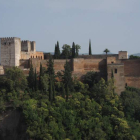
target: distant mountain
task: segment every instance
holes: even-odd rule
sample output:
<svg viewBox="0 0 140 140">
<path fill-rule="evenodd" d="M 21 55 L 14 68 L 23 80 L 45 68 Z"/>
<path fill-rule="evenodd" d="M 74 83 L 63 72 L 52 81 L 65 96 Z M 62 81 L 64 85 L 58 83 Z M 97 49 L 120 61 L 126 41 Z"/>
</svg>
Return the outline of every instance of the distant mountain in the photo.
<svg viewBox="0 0 140 140">
<path fill-rule="evenodd" d="M 140 53 L 135 53 L 137 54 L 130 54 L 134 56 L 140 56 Z M 129 55 L 129 56 L 130 56 L 130 55 Z"/>
</svg>

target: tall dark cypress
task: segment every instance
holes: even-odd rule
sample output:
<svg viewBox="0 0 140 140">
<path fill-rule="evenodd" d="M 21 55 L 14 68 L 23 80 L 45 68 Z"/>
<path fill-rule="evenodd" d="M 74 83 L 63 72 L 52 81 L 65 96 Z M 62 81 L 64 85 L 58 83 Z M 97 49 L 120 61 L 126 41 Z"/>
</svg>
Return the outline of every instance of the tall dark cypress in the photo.
<svg viewBox="0 0 140 140">
<path fill-rule="evenodd" d="M 89 40 L 89 55 L 92 55 L 91 44 L 91 40 Z"/>
<path fill-rule="evenodd" d="M 42 90 L 41 77 L 42 75 L 43 77 L 43 70 L 41 62 L 40 64 L 40 69 L 39 82 L 39 89 Z"/>
<path fill-rule="evenodd" d="M 35 67 L 35 70 L 34 79 L 35 77 L 34 82 L 34 88 L 36 92 L 38 88 L 37 85 L 37 76 L 36 69 Z"/>
<path fill-rule="evenodd" d="M 65 91 L 64 84 L 62 84 L 62 97 L 65 98 Z"/>
<path fill-rule="evenodd" d="M 75 43 L 73 41 L 72 48 L 72 58 L 75 58 L 76 55 L 75 50 Z"/>
<path fill-rule="evenodd" d="M 34 72 L 32 62 L 32 61 L 31 59 L 30 65 L 30 69 L 28 79 L 28 84 L 29 86 L 33 91 L 34 87 Z"/>
<path fill-rule="evenodd" d="M 55 79 L 55 74 L 53 65 L 54 65 L 53 61 L 52 56 L 50 56 L 47 66 L 48 66 L 47 71 L 48 76 L 49 74 L 49 92 L 50 90 L 49 95 L 49 100 L 52 101 L 52 96 L 54 101 L 55 97 L 55 85 L 54 87 Z"/>
<path fill-rule="evenodd" d="M 72 84 L 73 86 L 72 81 L 72 71 L 71 71 L 69 63 L 66 61 L 66 63 L 64 67 L 64 71 L 63 82 L 65 86 L 66 96 L 66 101 L 68 101 L 68 98 L 70 89 L 72 89 Z"/>
<path fill-rule="evenodd" d="M 49 84 L 49 101 L 52 102 L 52 96 L 53 92 L 52 85 L 52 79 L 50 77 Z"/>
<path fill-rule="evenodd" d="M 57 59 L 57 45 L 55 43 L 55 49 L 54 54 L 54 58 Z"/>
<path fill-rule="evenodd" d="M 58 60 L 60 57 L 60 53 L 59 42 L 57 40 L 57 56 Z"/>
</svg>

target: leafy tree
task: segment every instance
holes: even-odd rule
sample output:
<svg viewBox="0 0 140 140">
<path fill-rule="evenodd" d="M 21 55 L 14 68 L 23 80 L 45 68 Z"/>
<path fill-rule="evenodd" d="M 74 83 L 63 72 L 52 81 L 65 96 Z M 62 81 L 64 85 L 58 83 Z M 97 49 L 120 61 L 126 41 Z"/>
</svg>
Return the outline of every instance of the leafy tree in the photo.
<svg viewBox="0 0 140 140">
<path fill-rule="evenodd" d="M 75 56 L 78 57 L 79 53 L 79 49 L 81 49 L 81 46 L 77 44 L 76 45 L 75 47 L 76 51 Z"/>
<path fill-rule="evenodd" d="M 100 80 L 99 74 L 97 72 L 91 71 L 89 72 L 87 72 L 86 75 L 83 76 L 83 81 L 84 83 L 89 85 L 89 89 L 90 88 Z"/>
<path fill-rule="evenodd" d="M 129 59 L 139 59 L 140 57 L 138 56 L 131 55 L 130 54 Z"/>
<path fill-rule="evenodd" d="M 5 73 L 6 77 L 3 79 L 3 83 L 8 87 L 9 87 L 10 90 L 15 90 L 20 89 L 25 90 L 27 87 L 27 81 L 25 76 L 23 72 L 23 71 L 16 67 L 14 67 L 6 69 Z"/>
<path fill-rule="evenodd" d="M 62 48 L 62 52 L 61 57 L 67 59 L 71 57 L 72 50 L 70 46 L 71 45 L 64 44 Z"/>
<path fill-rule="evenodd" d="M 91 40 L 89 40 L 89 55 L 92 55 L 91 44 Z"/>
</svg>

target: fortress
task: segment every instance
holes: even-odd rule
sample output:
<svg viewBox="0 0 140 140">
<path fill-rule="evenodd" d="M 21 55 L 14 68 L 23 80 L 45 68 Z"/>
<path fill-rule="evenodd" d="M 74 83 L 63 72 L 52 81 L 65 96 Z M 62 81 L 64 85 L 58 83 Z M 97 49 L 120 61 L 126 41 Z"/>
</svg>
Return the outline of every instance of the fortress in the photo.
<svg viewBox="0 0 140 140">
<path fill-rule="evenodd" d="M 72 70 L 73 76 L 80 78 L 89 71 L 92 71 L 99 72 L 101 77 L 102 77 L 106 80 L 108 80 L 111 78 L 112 72 L 114 73 L 115 85 L 116 88 L 115 91 L 118 94 L 125 90 L 125 86 L 129 86 L 133 87 L 140 88 L 140 59 L 131 59 L 133 60 L 128 59 L 128 55 L 127 51 L 119 51 L 119 53 L 118 54 L 98 55 L 81 55 L 76 58 L 71 59 L 67 60 L 68 61 L 70 65 Z M 30 65 L 30 60 L 32 60 L 33 67 L 37 69 L 37 72 L 39 72 L 40 63 L 42 63 L 43 67 L 47 67 L 47 59 L 46 55 L 42 52 L 37 52 L 36 49 L 36 45 L 35 41 L 21 41 L 21 39 L 19 38 L 13 37 L 11 38 L 0 38 L 0 74 L 3 75 L 4 73 L 4 69 L 8 67 L 15 66 L 19 67 L 23 70 L 25 74 L 28 74 Z M 64 59 L 54 59 L 54 66 L 55 72 L 59 71 L 64 70 L 64 67 L 66 60 Z"/>
</svg>

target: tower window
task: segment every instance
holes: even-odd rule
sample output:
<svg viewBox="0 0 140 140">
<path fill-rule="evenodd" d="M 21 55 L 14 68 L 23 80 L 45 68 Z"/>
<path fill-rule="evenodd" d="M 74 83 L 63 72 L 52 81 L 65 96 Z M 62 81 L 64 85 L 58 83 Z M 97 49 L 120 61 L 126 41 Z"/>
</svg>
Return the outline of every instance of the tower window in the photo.
<svg viewBox="0 0 140 140">
<path fill-rule="evenodd" d="M 117 69 L 115 69 L 115 73 L 117 73 Z"/>
</svg>

